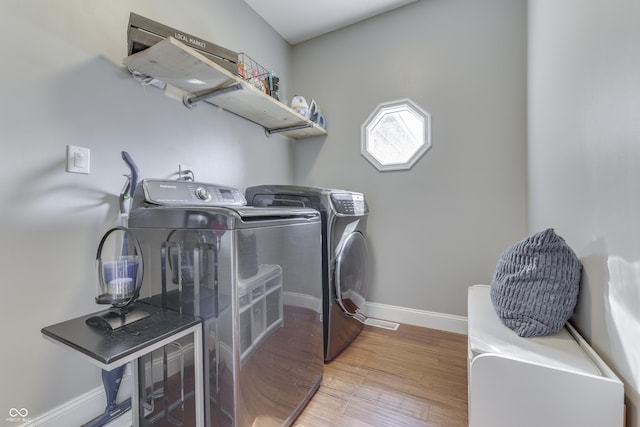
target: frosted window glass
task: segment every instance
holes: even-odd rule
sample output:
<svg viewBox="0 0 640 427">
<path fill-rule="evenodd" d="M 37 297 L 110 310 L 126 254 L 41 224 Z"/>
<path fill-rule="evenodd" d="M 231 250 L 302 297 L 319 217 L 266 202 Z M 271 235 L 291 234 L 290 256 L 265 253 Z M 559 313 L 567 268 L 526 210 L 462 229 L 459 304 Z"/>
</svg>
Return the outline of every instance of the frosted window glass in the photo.
<svg viewBox="0 0 640 427">
<path fill-rule="evenodd" d="M 409 100 L 403 100 L 379 105 L 365 123 L 362 130 L 362 155 L 366 158 L 377 168 L 382 171 L 389 170 L 408 169 L 431 147 L 430 134 L 430 115 Z"/>
</svg>

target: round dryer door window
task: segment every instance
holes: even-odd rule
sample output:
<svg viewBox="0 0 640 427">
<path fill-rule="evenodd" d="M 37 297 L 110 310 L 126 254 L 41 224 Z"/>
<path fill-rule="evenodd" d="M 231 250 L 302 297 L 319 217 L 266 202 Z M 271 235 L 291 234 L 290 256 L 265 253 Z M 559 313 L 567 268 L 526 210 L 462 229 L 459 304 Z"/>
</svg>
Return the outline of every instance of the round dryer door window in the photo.
<svg viewBox="0 0 640 427">
<path fill-rule="evenodd" d="M 354 315 L 364 306 L 367 287 L 367 267 L 368 253 L 366 240 L 362 233 L 358 232 L 353 232 L 347 236 L 342 245 L 336 258 L 335 281 L 336 300 L 340 306 L 347 314 Z"/>
</svg>

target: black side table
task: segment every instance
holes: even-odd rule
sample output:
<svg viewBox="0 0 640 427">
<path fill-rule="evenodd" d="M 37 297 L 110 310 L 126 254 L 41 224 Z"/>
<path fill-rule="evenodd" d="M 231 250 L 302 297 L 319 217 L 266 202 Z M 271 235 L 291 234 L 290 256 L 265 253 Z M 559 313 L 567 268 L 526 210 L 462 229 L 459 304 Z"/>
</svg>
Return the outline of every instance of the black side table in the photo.
<svg viewBox="0 0 640 427">
<path fill-rule="evenodd" d="M 45 327 L 41 331 L 44 337 L 73 350 L 77 351 L 86 359 L 100 368 L 108 371 L 133 361 L 182 337 L 193 334 L 194 352 L 196 427 L 202 427 L 204 423 L 204 402 L 202 333 L 201 319 L 141 303 L 134 303 L 141 309 L 148 312 L 151 316 L 114 330 L 109 330 L 88 326 L 84 321 L 95 314 L 94 313 Z M 139 403 L 136 398 L 139 394 L 139 382 L 137 372 L 137 363 L 134 363 L 134 382 L 132 397 L 133 427 L 139 426 Z"/>
</svg>

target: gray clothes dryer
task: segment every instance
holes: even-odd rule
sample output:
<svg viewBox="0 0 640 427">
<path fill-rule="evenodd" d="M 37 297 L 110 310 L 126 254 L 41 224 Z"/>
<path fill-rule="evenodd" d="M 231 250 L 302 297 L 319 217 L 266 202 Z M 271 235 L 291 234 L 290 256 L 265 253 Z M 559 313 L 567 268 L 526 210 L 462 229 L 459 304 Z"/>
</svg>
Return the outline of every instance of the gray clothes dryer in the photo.
<svg viewBox="0 0 640 427">
<path fill-rule="evenodd" d="M 325 361 L 330 361 L 351 344 L 363 328 L 364 317 L 362 310 L 366 302 L 366 294 L 368 286 L 368 270 L 369 260 L 366 230 L 369 211 L 365 196 L 361 193 L 343 190 L 308 187 L 275 185 L 263 185 L 248 188 L 245 193 L 248 204 L 258 207 L 303 207 L 316 209 L 320 212 L 322 239 L 323 322 L 324 350 Z"/>
</svg>

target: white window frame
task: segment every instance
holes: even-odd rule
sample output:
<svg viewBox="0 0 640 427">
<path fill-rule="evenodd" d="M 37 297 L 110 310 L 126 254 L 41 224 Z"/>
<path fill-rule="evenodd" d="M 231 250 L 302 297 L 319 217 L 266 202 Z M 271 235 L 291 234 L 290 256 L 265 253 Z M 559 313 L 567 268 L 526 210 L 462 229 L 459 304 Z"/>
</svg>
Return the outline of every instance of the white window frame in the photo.
<svg viewBox="0 0 640 427">
<path fill-rule="evenodd" d="M 361 128 L 361 154 L 374 166 L 380 171 L 409 170 L 431 147 L 431 121 L 430 114 L 409 99 L 403 99 L 379 104 L 363 124 Z M 384 154 L 377 151 L 373 145 L 383 144 L 383 139 L 388 137 L 386 132 L 376 132 L 376 127 L 390 123 L 384 119 L 389 115 L 396 115 L 403 113 L 409 115 L 404 117 L 415 126 L 406 126 L 398 133 L 399 140 L 388 142 L 400 144 L 404 141 L 414 142 L 410 145 L 418 145 L 414 147 L 409 147 L 410 152 L 400 155 L 404 160 L 386 160 L 380 157 Z"/>
</svg>

